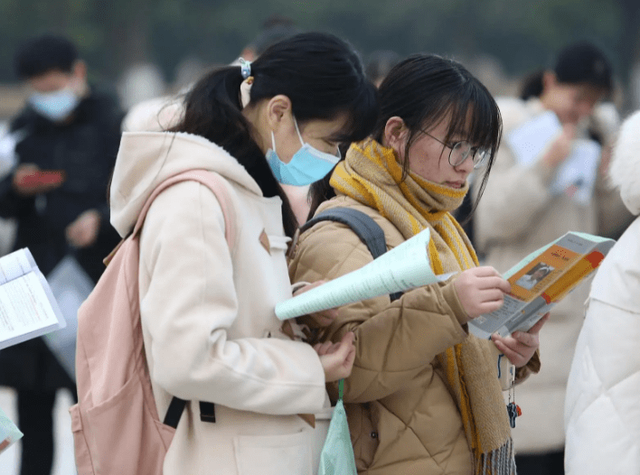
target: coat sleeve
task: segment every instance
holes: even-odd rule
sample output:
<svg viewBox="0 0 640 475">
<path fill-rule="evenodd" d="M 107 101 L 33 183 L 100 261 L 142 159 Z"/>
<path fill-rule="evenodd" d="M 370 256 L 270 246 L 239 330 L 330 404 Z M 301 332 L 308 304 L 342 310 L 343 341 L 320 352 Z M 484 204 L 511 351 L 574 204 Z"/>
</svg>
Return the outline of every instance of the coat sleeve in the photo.
<svg viewBox="0 0 640 475">
<path fill-rule="evenodd" d="M 584 324 L 579 336 L 567 386 L 565 409 L 565 427 L 566 437 L 565 462 L 567 475 L 609 473 L 614 466 L 617 473 L 640 473 L 640 448 L 639 444 L 640 422 L 637 399 L 640 392 L 640 353 L 636 350 L 640 336 L 640 313 L 627 311 L 610 304 L 591 298 L 587 310 Z"/>
<path fill-rule="evenodd" d="M 457 297 L 453 285 L 449 282 L 441 284 L 427 286 L 407 292 L 399 299 L 391 303 L 388 295 L 347 305 L 339 308 L 337 317 L 319 339 L 337 341 L 349 330 L 355 333 L 356 357 L 352 374 L 346 381 L 344 399 L 347 403 L 360 403 L 380 399 L 395 392 L 426 369 L 439 353 L 454 345 L 462 342 L 467 336 L 466 315 Z M 290 273 L 293 282 L 302 281 L 330 280 L 360 268 L 373 260 L 366 247 L 350 229 L 340 223 L 324 222 L 316 225 L 301 237 L 290 265 Z"/>
<path fill-rule="evenodd" d="M 150 276 L 150 286 L 141 300 L 141 316 L 146 335 L 147 350 L 151 355 L 150 371 L 152 379 L 167 392 L 183 399 L 209 401 L 236 409 L 268 414 L 293 414 L 318 412 L 323 406 L 326 395 L 324 373 L 318 357 L 313 348 L 305 343 L 274 338 L 230 338 L 228 329 L 240 318 L 231 255 L 224 236 L 224 218 L 214 194 L 204 186 L 192 181 L 175 185 L 159 195 L 152 205 L 146 219 L 141 239 L 141 270 Z M 276 316 L 265 316 L 265 321 Z"/>
</svg>

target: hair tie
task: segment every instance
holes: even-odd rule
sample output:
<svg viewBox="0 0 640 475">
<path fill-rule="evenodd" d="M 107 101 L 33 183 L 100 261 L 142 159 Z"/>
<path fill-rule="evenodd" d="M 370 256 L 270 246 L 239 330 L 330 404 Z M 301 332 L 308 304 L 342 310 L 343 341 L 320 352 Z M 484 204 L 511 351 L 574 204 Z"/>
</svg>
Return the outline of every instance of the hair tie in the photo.
<svg viewBox="0 0 640 475">
<path fill-rule="evenodd" d="M 244 80 L 251 76 L 251 62 L 248 61 L 241 57 L 241 58 L 238 59 L 241 69 L 241 74 Z"/>
<path fill-rule="evenodd" d="M 254 81 L 253 76 L 249 76 L 241 83 L 240 88 L 240 94 L 242 109 L 244 109 L 250 101 L 250 93 L 252 85 Z"/>
</svg>

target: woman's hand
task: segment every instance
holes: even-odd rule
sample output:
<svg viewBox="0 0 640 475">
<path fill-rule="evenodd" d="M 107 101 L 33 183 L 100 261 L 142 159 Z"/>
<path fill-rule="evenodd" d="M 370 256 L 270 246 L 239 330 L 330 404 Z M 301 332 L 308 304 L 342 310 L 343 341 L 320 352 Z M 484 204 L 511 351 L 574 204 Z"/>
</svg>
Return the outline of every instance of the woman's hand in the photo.
<svg viewBox="0 0 640 475">
<path fill-rule="evenodd" d="M 548 166 L 555 169 L 557 167 L 568 157 L 571 152 L 576 133 L 576 126 L 573 124 L 565 124 L 561 133 L 555 139 L 552 143 L 549 149 L 545 154 L 542 159 Z"/>
<path fill-rule="evenodd" d="M 320 358 L 320 361 L 324 370 L 326 383 L 346 378 L 350 375 L 354 363 L 356 350 L 354 344 L 354 336 L 353 332 L 348 332 L 343 337 L 339 343 L 328 342 L 316 344 L 314 348 Z"/>
<path fill-rule="evenodd" d="M 529 361 L 539 346 L 539 332 L 542 327 L 549 317 L 549 313 L 547 313 L 527 332 L 523 332 L 517 331 L 511 334 L 511 336 L 504 338 L 496 334 L 492 335 L 491 339 L 499 350 L 518 368 L 525 366 Z"/>
<path fill-rule="evenodd" d="M 510 286 L 509 282 L 501 277 L 497 270 L 489 266 L 485 266 L 469 269 L 464 271 L 455 279 L 454 284 L 459 300 L 470 319 L 473 319 L 483 314 L 490 313 L 498 309 L 503 305 L 504 299 L 504 294 L 510 292 Z"/>
<path fill-rule="evenodd" d="M 328 309 L 321 312 L 314 313 L 309 315 L 316 323 L 320 327 L 327 327 L 334 321 L 338 314 L 338 310 L 335 308 L 331 309 Z M 327 282 L 327 280 L 320 280 L 304 286 L 294 292 L 294 296 L 298 295 L 313 289 Z"/>
<path fill-rule="evenodd" d="M 100 213 L 96 209 L 91 209 L 84 212 L 70 224 L 69 224 L 65 230 L 67 240 L 73 247 L 80 248 L 84 248 L 94 244 L 99 234 L 101 219 Z"/>
</svg>

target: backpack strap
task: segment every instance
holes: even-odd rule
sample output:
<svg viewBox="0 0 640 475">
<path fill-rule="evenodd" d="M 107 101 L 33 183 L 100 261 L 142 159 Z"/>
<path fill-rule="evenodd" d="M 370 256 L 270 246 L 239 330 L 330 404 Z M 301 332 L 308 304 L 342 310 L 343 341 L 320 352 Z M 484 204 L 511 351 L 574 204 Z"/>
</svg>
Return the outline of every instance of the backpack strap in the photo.
<svg viewBox="0 0 640 475">
<path fill-rule="evenodd" d="M 359 238 L 367 247 L 374 259 L 387 252 L 385 235 L 382 229 L 371 217 L 364 213 L 355 209 L 342 207 L 336 207 L 323 211 L 307 222 L 300 229 L 300 233 L 302 233 L 317 223 L 323 221 L 334 221 L 348 226 Z M 391 301 L 399 299 L 403 293 L 400 292 L 390 294 Z"/>
<path fill-rule="evenodd" d="M 190 170 L 170 177 L 158 185 L 147 199 L 140 212 L 132 233 L 134 239 L 140 232 L 149 208 L 157 196 L 168 188 L 178 183 L 186 181 L 196 181 L 209 188 L 215 195 L 220 205 L 223 214 L 225 225 L 225 238 L 231 251 L 233 251 L 236 234 L 236 228 L 233 211 L 228 192 L 224 181 L 217 173 L 206 170 Z M 186 405 L 187 401 L 174 396 L 171 401 L 163 422 L 170 427 L 176 428 Z M 213 403 L 207 402 L 200 402 L 200 417 L 203 422 L 215 423 L 215 407 Z"/>
</svg>

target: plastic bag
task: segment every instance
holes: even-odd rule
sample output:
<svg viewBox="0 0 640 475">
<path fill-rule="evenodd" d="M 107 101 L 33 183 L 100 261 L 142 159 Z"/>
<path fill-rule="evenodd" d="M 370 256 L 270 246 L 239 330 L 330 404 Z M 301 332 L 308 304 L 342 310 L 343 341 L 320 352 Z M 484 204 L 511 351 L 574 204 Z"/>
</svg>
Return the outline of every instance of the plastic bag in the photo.
<svg viewBox="0 0 640 475">
<path fill-rule="evenodd" d="M 343 379 L 339 384 L 339 399 L 335 407 L 329 427 L 325 443 L 320 455 L 320 462 L 318 475 L 357 475 L 355 460 L 346 414 L 343 403 Z"/>
<path fill-rule="evenodd" d="M 68 255 L 47 275 L 47 280 L 67 324 L 65 328 L 45 335 L 45 342 L 72 379 L 76 381 L 75 372 L 76 341 L 77 327 L 77 312 L 81 305 L 91 292 L 94 286 L 93 282 L 73 256 Z"/>
</svg>

